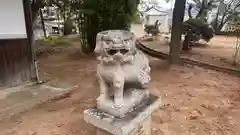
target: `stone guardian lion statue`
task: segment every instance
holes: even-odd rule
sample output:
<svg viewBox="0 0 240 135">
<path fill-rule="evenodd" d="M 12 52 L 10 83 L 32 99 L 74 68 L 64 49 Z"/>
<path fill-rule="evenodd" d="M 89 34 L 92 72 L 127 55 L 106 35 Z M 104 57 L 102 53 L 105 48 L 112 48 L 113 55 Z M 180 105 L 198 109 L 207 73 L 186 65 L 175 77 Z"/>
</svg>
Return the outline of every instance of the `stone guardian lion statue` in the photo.
<svg viewBox="0 0 240 135">
<path fill-rule="evenodd" d="M 97 55 L 99 62 L 97 66 L 97 75 L 99 79 L 100 87 L 100 93 L 99 100 L 108 100 L 112 99 L 115 105 L 121 105 L 124 99 L 125 93 L 130 90 L 135 89 L 144 90 L 148 85 L 150 81 L 150 77 L 149 72 L 150 74 L 149 60 L 141 51 L 136 48 L 135 43 L 136 39 L 134 34 L 128 31 L 120 30 L 108 30 L 110 31 L 105 31 L 98 33 L 97 37 L 97 41 L 95 50 L 94 50 Z"/>
</svg>

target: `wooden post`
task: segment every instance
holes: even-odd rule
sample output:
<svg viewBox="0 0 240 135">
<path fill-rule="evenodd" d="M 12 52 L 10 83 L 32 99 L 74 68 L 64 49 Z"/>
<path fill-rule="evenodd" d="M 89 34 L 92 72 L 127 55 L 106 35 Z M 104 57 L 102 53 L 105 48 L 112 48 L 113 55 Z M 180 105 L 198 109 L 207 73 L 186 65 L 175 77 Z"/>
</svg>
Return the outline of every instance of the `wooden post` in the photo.
<svg viewBox="0 0 240 135">
<path fill-rule="evenodd" d="M 31 5 L 31 1 L 29 0 L 22 0 L 23 2 L 25 18 L 26 27 L 28 40 L 29 42 L 31 55 L 30 58 L 31 63 L 30 67 L 31 71 L 31 77 L 33 81 L 36 81 L 37 79 L 36 74 L 36 70 L 34 64 L 34 63 L 36 59 L 35 49 L 34 44 L 35 44 L 33 28 L 33 18 Z"/>
</svg>

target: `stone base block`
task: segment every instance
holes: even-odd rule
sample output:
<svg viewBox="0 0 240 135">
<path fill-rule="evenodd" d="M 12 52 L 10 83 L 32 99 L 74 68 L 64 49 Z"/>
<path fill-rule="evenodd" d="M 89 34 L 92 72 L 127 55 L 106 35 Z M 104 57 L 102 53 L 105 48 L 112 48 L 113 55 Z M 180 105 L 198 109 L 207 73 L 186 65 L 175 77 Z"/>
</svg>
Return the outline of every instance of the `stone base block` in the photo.
<svg viewBox="0 0 240 135">
<path fill-rule="evenodd" d="M 121 106 L 116 106 L 113 101 L 112 99 L 107 99 L 103 100 L 99 99 L 97 101 L 97 109 L 100 111 L 107 113 L 116 117 L 124 117 L 126 113 L 130 111 L 136 106 L 140 104 L 141 102 L 149 97 L 149 93 L 148 90 L 140 90 L 136 89 L 131 91 L 125 95 L 124 96 L 123 102 Z"/>
<path fill-rule="evenodd" d="M 150 135 L 151 133 L 151 125 L 150 127 L 151 119 L 151 115 L 155 110 L 159 108 L 161 104 L 161 100 L 157 97 L 150 94 L 148 98 L 143 101 L 136 107 L 135 107 L 133 111 L 127 113 L 125 117 L 121 118 L 117 118 L 113 116 L 103 112 L 95 108 L 93 109 L 89 109 L 84 111 L 84 120 L 88 123 L 92 124 L 93 126 L 97 127 L 97 134 L 100 135 Z"/>
<path fill-rule="evenodd" d="M 129 133 L 128 135 L 151 135 L 151 117 L 148 117 L 147 119 L 142 122 L 142 124 L 141 124 Z M 97 135 L 113 135 L 113 134 L 107 131 L 103 130 L 99 128 L 97 128 Z"/>
</svg>

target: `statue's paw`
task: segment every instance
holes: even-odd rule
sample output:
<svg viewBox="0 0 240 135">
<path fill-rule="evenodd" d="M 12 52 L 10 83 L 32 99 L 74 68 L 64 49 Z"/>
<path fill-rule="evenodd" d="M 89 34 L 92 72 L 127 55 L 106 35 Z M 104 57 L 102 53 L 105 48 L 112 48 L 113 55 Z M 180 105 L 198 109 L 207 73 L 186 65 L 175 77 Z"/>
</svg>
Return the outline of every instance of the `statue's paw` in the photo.
<svg viewBox="0 0 240 135">
<path fill-rule="evenodd" d="M 123 106 L 123 103 L 115 103 L 114 106 L 115 108 L 119 108 Z"/>
<path fill-rule="evenodd" d="M 151 78 L 150 77 L 146 72 L 142 71 L 141 73 L 140 71 L 139 80 L 142 84 L 146 84 L 150 82 Z"/>
<path fill-rule="evenodd" d="M 117 88 L 121 88 L 122 84 L 121 81 L 114 81 L 114 87 Z"/>
<path fill-rule="evenodd" d="M 98 97 L 98 101 L 106 101 L 107 100 L 107 96 L 105 95 L 101 95 Z"/>
<path fill-rule="evenodd" d="M 121 84 L 116 84 L 115 82 L 114 87 L 116 89 L 121 88 Z"/>
<path fill-rule="evenodd" d="M 115 99 L 114 101 L 115 105 L 113 106 L 118 107 L 122 107 L 123 105 L 123 100 L 121 99 Z"/>
<path fill-rule="evenodd" d="M 146 78 L 147 82 L 150 82 L 151 79 L 150 75 L 147 75 Z"/>
<path fill-rule="evenodd" d="M 151 68 L 148 66 L 147 66 L 144 68 L 145 72 L 150 73 Z"/>
</svg>

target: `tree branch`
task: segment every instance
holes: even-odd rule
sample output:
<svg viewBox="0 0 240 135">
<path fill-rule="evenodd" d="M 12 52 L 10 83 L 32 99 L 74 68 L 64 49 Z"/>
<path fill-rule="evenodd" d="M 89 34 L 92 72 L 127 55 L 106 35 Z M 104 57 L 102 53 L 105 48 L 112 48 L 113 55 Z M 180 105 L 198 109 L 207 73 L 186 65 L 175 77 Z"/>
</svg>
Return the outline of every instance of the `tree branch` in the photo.
<svg viewBox="0 0 240 135">
<path fill-rule="evenodd" d="M 192 19 L 193 18 L 192 15 L 191 11 L 193 7 L 193 5 L 191 4 L 189 4 L 188 11 L 189 18 Z"/>
<path fill-rule="evenodd" d="M 39 11 L 39 9 L 44 7 L 45 3 L 45 1 L 43 0 L 33 0 L 31 4 L 32 15 L 32 19 L 35 20 L 37 18 Z"/>
</svg>

